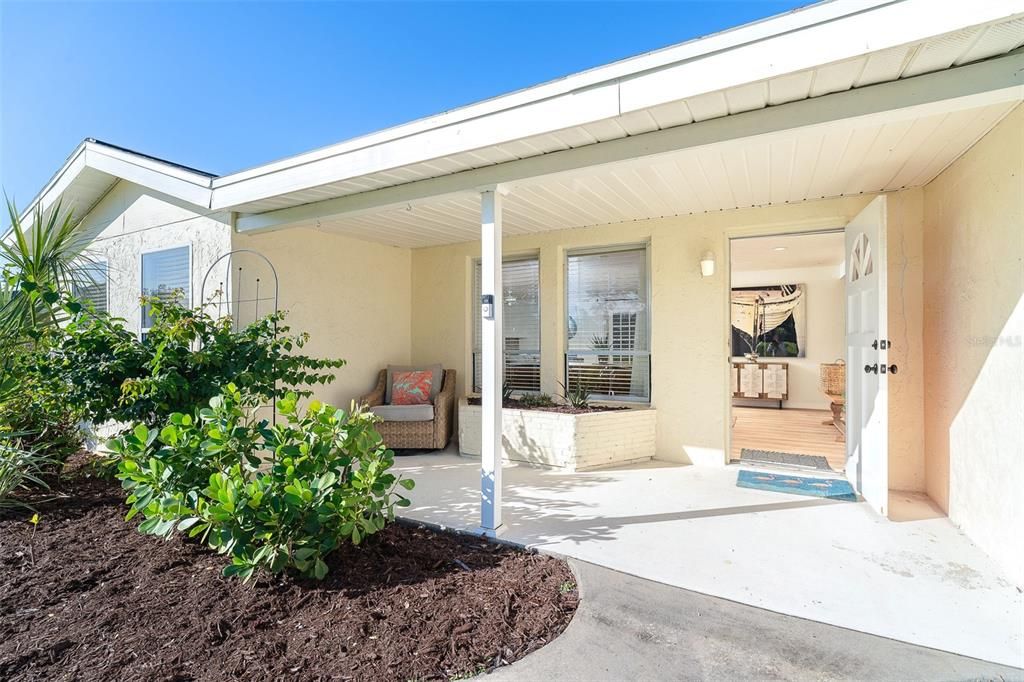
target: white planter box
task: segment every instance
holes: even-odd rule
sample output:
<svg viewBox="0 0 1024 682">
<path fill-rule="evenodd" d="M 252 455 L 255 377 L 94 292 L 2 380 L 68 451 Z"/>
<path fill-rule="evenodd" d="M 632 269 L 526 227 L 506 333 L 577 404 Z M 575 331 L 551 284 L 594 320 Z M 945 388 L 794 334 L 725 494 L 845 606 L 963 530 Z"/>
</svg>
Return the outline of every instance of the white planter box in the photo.
<svg viewBox="0 0 1024 682">
<path fill-rule="evenodd" d="M 544 465 L 571 471 L 579 471 L 619 465 L 652 459 L 655 451 L 656 410 L 648 406 L 624 410 L 571 414 L 540 410 L 503 409 L 503 446 L 505 460 Z M 481 407 L 469 405 L 464 397 L 459 404 L 459 446 L 461 454 L 479 456 L 481 452 Z"/>
</svg>

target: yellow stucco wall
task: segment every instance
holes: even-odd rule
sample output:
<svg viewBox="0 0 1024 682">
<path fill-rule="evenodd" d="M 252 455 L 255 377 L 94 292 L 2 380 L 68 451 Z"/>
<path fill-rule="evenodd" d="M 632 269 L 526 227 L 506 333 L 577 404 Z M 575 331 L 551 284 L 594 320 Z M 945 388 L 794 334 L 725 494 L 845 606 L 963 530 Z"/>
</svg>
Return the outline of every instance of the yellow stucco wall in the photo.
<svg viewBox="0 0 1024 682">
<path fill-rule="evenodd" d="M 728 303 L 727 239 L 733 236 L 803 231 L 844 226 L 872 197 L 859 197 L 669 218 L 505 238 L 505 254 L 539 253 L 541 277 L 542 390 L 555 394 L 563 370 L 564 336 L 564 260 L 566 251 L 579 248 L 650 241 L 651 247 L 652 324 L 652 402 L 658 409 L 657 455 L 662 459 L 717 464 L 723 463 L 726 438 L 728 332 L 726 324 Z M 470 267 L 479 254 L 477 242 L 412 251 L 412 362 L 441 362 L 460 371 L 459 392 L 465 392 L 471 364 Z M 898 422 L 892 428 L 898 442 L 891 451 L 890 482 L 893 488 L 922 490 L 924 478 L 920 439 L 902 433 Z M 913 192 L 893 194 L 889 220 L 896 225 L 895 238 L 910 243 L 890 250 L 910 254 L 906 260 L 919 264 L 920 221 L 919 196 Z M 900 391 L 891 402 L 896 421 L 920 422 L 920 390 Z M 914 324 L 913 306 L 920 300 L 920 277 L 908 267 L 911 279 L 917 276 L 917 295 L 912 292 L 905 311 L 897 304 L 890 305 L 890 324 L 899 329 L 905 323 Z M 905 359 L 889 360 L 903 363 L 909 385 L 918 380 L 924 362 L 912 353 Z M 698 264 L 702 252 L 713 250 L 718 265 L 714 277 L 701 278 Z M 915 282 L 903 283 L 913 291 Z M 890 294 L 890 302 L 903 300 Z M 895 272 L 889 280 L 900 280 Z"/>
<path fill-rule="evenodd" d="M 1024 297 L 1024 106 L 1020 106 L 924 189 L 924 354 L 926 370 L 924 386 L 924 422 L 927 492 L 976 543 L 1010 570 L 1019 583 L 1024 583 L 1024 543 L 1019 535 L 1024 524 Z"/>
<path fill-rule="evenodd" d="M 351 400 L 368 392 L 375 383 L 378 371 L 388 363 L 403 364 L 409 361 L 411 330 L 411 250 L 360 241 L 335 234 L 306 229 L 291 229 L 256 235 L 233 234 L 233 248 L 254 249 L 270 257 L 278 273 L 280 284 L 280 307 L 289 312 L 286 322 L 296 331 L 307 331 L 312 338 L 303 351 L 312 356 L 344 358 L 348 364 L 337 372 L 335 382 L 316 390 L 317 397 L 332 404 L 347 408 Z"/>
<path fill-rule="evenodd" d="M 898 367 L 898 374 L 890 376 L 887 383 L 889 395 L 889 486 L 891 490 L 925 492 L 924 446 L 922 437 L 924 416 L 924 366 L 922 330 L 923 270 L 923 191 L 919 188 L 887 194 L 887 246 L 888 276 L 887 281 L 888 339 L 892 344 L 887 354 L 887 363 Z"/>
<path fill-rule="evenodd" d="M 231 230 L 226 213 L 205 216 L 200 209 L 165 195 L 122 180 L 109 191 L 83 220 L 83 229 L 94 238 L 86 251 L 94 259 L 107 262 L 108 268 L 108 307 L 110 314 L 125 319 L 128 330 L 139 331 L 141 319 L 141 253 L 186 245 L 191 246 L 191 280 L 190 303 L 199 304 L 203 276 L 213 262 L 230 248 Z"/>
</svg>

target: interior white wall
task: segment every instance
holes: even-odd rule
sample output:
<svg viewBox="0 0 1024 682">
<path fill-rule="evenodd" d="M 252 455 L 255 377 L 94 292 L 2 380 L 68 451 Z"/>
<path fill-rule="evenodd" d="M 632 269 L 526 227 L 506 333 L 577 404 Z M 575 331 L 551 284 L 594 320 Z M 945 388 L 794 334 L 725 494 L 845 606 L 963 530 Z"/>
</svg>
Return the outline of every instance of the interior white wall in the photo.
<svg viewBox="0 0 1024 682">
<path fill-rule="evenodd" d="M 845 357 L 845 286 L 837 267 L 810 267 L 752 271 L 732 270 L 732 287 L 768 286 L 783 284 L 804 284 L 806 300 L 805 336 L 799 341 L 805 352 L 805 357 L 785 358 L 777 359 L 788 364 L 789 399 L 783 403 L 786 408 L 829 410 L 829 402 L 819 390 L 820 364 L 834 362 Z M 799 238 L 795 236 L 791 249 L 799 249 Z M 841 250 L 836 259 L 843 259 Z"/>
</svg>

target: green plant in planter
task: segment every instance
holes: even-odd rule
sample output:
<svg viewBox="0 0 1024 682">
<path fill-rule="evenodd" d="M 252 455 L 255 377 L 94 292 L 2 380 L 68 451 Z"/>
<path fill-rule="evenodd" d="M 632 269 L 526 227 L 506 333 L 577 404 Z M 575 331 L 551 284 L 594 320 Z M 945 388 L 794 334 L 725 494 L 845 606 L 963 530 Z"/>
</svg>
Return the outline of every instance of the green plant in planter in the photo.
<svg viewBox="0 0 1024 682">
<path fill-rule="evenodd" d="M 568 388 L 564 382 L 558 382 L 562 388 L 564 401 L 570 406 L 577 409 L 585 409 L 589 408 L 589 400 L 590 392 L 589 387 L 584 381 L 580 380 Z"/>
<path fill-rule="evenodd" d="M 522 395 L 519 399 L 520 404 L 528 408 L 547 407 L 551 407 L 555 405 L 555 402 L 551 396 L 545 393 L 535 394 L 531 394 L 527 393 Z"/>
<path fill-rule="evenodd" d="M 272 426 L 247 420 L 243 395 L 231 385 L 192 421 L 179 414 L 157 435 L 142 426 L 110 444 L 122 457 L 118 476 L 129 493 L 129 518 L 139 512 L 146 518 L 139 530 L 166 537 L 185 530 L 232 560 L 223 573 L 248 579 L 260 570 L 276 573 L 292 567 L 307 577 L 323 578 L 328 570 L 324 558 L 343 542 L 359 543 L 394 519 L 394 507 L 410 503 L 396 488 L 412 489 L 413 482 L 389 473 L 395 455 L 385 448 L 374 426 L 377 418 L 357 407 L 350 413 L 313 400 L 305 412 L 299 410 L 294 392 L 277 404 L 285 422 Z M 261 467 L 260 451 L 270 459 Z"/>
</svg>

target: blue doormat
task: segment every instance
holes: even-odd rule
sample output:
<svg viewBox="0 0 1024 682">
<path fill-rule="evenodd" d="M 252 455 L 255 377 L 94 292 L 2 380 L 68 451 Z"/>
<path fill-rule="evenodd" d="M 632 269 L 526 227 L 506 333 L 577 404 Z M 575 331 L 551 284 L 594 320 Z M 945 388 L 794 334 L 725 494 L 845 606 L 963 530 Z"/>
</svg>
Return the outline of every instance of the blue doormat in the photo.
<svg viewBox="0 0 1024 682">
<path fill-rule="evenodd" d="M 856 501 L 857 497 L 855 491 L 847 480 L 835 478 L 816 478 L 743 470 L 739 470 L 737 485 L 739 487 L 820 497 L 837 500 Z"/>
</svg>

